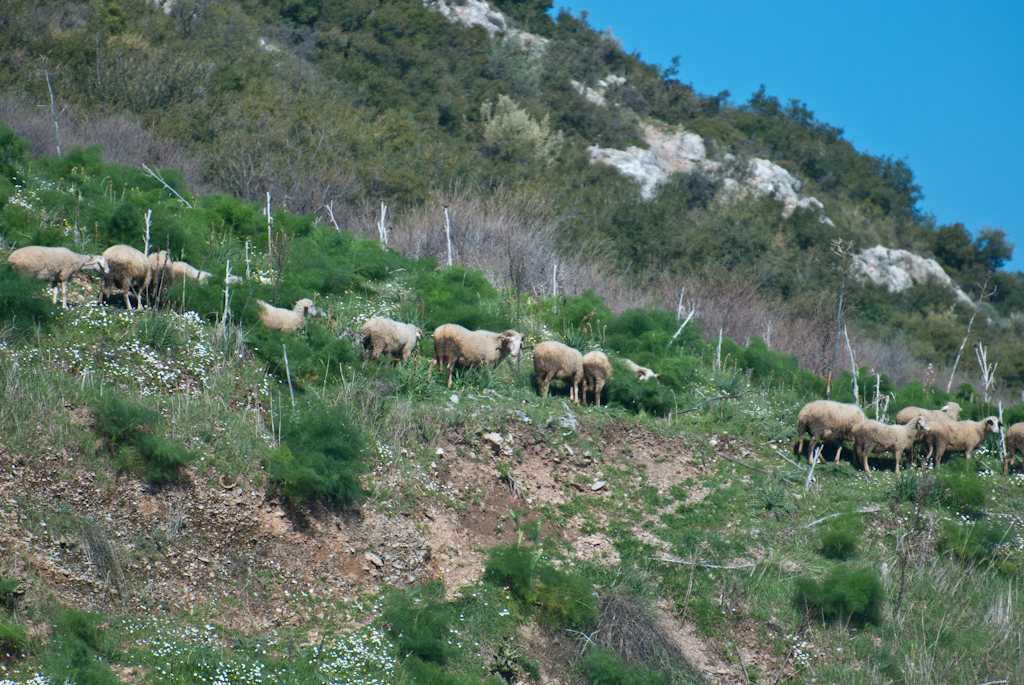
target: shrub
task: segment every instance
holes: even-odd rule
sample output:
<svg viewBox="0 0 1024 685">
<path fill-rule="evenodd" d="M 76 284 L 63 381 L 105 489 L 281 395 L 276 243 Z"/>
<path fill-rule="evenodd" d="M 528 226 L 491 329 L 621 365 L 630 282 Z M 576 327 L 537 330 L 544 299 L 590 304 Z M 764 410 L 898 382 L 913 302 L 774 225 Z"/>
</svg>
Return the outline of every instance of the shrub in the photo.
<svg viewBox="0 0 1024 685">
<path fill-rule="evenodd" d="M 957 512 L 966 515 L 977 515 L 985 509 L 988 501 L 988 488 L 975 470 L 976 460 L 970 461 L 963 458 L 955 458 L 943 467 L 943 471 L 938 478 L 938 483 L 942 501 L 948 506 Z"/>
<path fill-rule="evenodd" d="M 0 619 L 0 658 L 5 657 L 16 658 L 20 655 L 20 651 L 25 646 L 27 635 L 27 628 L 23 625 L 11 620 L 4 620 Z"/>
<path fill-rule="evenodd" d="M 884 589 L 876 571 L 868 567 L 850 569 L 845 566 L 840 566 L 831 571 L 822 582 L 807 578 L 797 579 L 795 586 L 794 604 L 802 610 L 815 611 L 821 620 L 832 621 L 849 622 L 861 627 L 867 623 L 880 621 L 880 611 L 884 598 Z"/>
<path fill-rule="evenodd" d="M 399 654 L 410 656 L 423 661 L 441 665 L 447 663 L 453 652 L 450 642 L 451 617 L 444 604 L 445 592 L 444 584 L 440 581 L 427 583 L 402 591 L 394 591 L 387 598 L 382 616 L 390 625 L 390 632 Z"/>
<path fill-rule="evenodd" d="M 9 326 L 22 333 L 38 325 L 46 326 L 53 320 L 56 309 L 53 305 L 48 293 L 44 294 L 45 282 L 30 276 L 23 275 L 4 259 L 0 263 L 0 331 Z"/>
<path fill-rule="evenodd" d="M 943 527 L 943 535 L 939 547 L 965 563 L 974 564 L 984 564 L 1008 575 L 1017 575 L 1020 571 L 1020 560 L 1013 555 L 1019 555 L 1019 535 L 1012 526 L 990 521 L 980 521 L 968 524 L 960 524 L 955 521 L 946 521 Z"/>
<path fill-rule="evenodd" d="M 581 670 L 593 685 L 667 685 L 669 678 L 668 674 L 652 670 L 642 665 L 631 666 L 619 655 L 609 650 L 596 646 L 589 649 L 581 661 Z"/>
<path fill-rule="evenodd" d="M 180 469 L 196 459 L 179 443 L 169 441 L 157 432 L 163 424 L 163 418 L 159 412 L 147 408 L 131 400 L 121 392 L 109 391 L 91 403 L 96 420 L 97 433 L 106 438 L 107 450 L 119 469 L 135 472 L 149 483 L 157 485 L 175 481 L 181 477 Z"/>
<path fill-rule="evenodd" d="M 496 105 L 487 100 L 481 107 L 481 120 L 484 124 L 484 147 L 486 151 L 507 161 L 522 160 L 530 160 L 543 165 L 553 164 L 563 142 L 562 132 L 551 131 L 548 114 L 539 123 L 506 95 L 500 95 Z"/>
<path fill-rule="evenodd" d="M 506 682 L 497 675 L 493 675 L 482 681 L 478 677 L 446 672 L 443 667 L 435 663 L 424 661 L 414 656 L 403 661 L 403 666 L 408 676 L 408 681 L 402 682 L 419 683 L 434 685 L 502 685 Z"/>
<path fill-rule="evenodd" d="M 332 405 L 316 398 L 306 398 L 296 410 L 284 416 L 281 434 L 281 445 L 271 453 L 267 465 L 267 470 L 273 482 L 287 499 L 290 508 L 308 501 L 317 500 L 329 505 L 343 506 L 365 495 L 358 478 L 366 469 L 363 459 L 365 447 L 361 433 L 349 418 L 341 405 Z"/>
<path fill-rule="evenodd" d="M 827 521 L 823 526 L 820 537 L 821 541 L 820 554 L 830 559 L 845 560 L 857 554 L 859 538 L 864 528 L 861 518 L 855 514 L 845 514 Z"/>
</svg>

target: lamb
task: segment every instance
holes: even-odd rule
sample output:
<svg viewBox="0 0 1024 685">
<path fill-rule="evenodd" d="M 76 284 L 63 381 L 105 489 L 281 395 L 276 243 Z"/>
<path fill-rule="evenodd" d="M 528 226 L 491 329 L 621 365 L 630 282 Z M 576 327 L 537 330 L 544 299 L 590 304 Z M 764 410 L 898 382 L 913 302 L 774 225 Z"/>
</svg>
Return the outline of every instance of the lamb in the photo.
<svg viewBox="0 0 1024 685">
<path fill-rule="evenodd" d="M 595 406 L 600 407 L 601 394 L 605 381 L 613 375 L 613 370 L 608 358 L 605 353 L 596 350 L 587 353 L 582 359 L 584 376 L 582 390 L 583 394 L 582 401 L 586 404 L 586 395 L 588 387 L 593 387 L 595 394 Z"/>
<path fill-rule="evenodd" d="M 1009 427 L 1005 433 L 1006 453 L 1004 456 L 1003 475 L 1007 477 L 1010 464 L 1015 461 L 1017 455 L 1024 455 L 1024 423 L 1016 423 Z"/>
<path fill-rule="evenodd" d="M 812 437 L 809 448 L 809 463 L 813 463 L 815 447 L 819 441 L 840 441 L 834 461 L 838 463 L 843 441 L 851 438 L 851 432 L 855 426 L 866 420 L 865 414 L 858 406 L 827 400 L 815 400 L 805 405 L 798 414 L 798 429 L 799 445 L 795 447 L 796 454 L 802 453 L 803 437 L 806 432 Z"/>
<path fill-rule="evenodd" d="M 865 473 L 870 474 L 868 463 L 868 455 L 875 453 L 893 452 L 895 460 L 895 472 L 899 474 L 903 452 L 913 447 L 914 443 L 931 430 L 931 426 L 925 416 L 917 415 L 906 424 L 898 425 L 889 425 L 873 420 L 867 419 L 859 423 L 852 429 L 851 434 L 856 456 L 861 460 Z"/>
<path fill-rule="evenodd" d="M 364 359 L 376 360 L 383 352 L 396 357 L 401 356 L 402 361 L 407 361 L 416 345 L 417 339 L 422 338 L 422 330 L 418 327 L 409 323 L 398 322 L 387 318 L 375 317 L 367 321 L 360 330 L 364 352 Z"/>
<path fill-rule="evenodd" d="M 546 341 L 537 345 L 533 354 L 534 366 L 543 399 L 547 397 L 551 380 L 562 380 L 568 383 L 570 387 L 570 400 L 575 404 L 579 404 L 579 387 L 584 378 L 583 356 L 578 350 L 556 341 Z"/>
<path fill-rule="evenodd" d="M 267 329 L 274 330 L 295 331 L 302 326 L 308 316 L 322 314 L 321 310 L 315 307 L 312 299 L 304 298 L 296 302 L 292 310 L 276 307 L 261 300 L 256 300 L 261 307 L 260 318 Z"/>
<path fill-rule="evenodd" d="M 66 283 L 73 274 L 82 270 L 95 270 L 105 274 L 109 272 L 108 264 L 101 255 L 82 255 L 62 247 L 29 246 L 15 250 L 9 255 L 8 261 L 22 273 L 34 273 L 37 278 L 48 281 L 51 287 L 53 304 L 57 303 L 57 284 L 61 286 L 63 308 L 67 309 L 67 298 Z"/>
<path fill-rule="evenodd" d="M 998 418 L 994 415 L 978 421 L 936 422 L 926 439 L 929 449 L 926 460 L 934 454 L 934 463 L 936 468 L 940 465 L 942 457 L 947 451 L 952 453 L 965 452 L 965 459 L 970 459 L 974 449 L 983 442 L 989 434 L 997 432 L 1000 426 Z"/>
<path fill-rule="evenodd" d="M 151 276 L 148 291 L 148 300 L 151 306 L 160 303 L 167 291 L 175 281 L 175 273 L 173 267 L 173 262 L 168 251 L 164 250 L 149 255 L 150 270 Z"/>
<path fill-rule="evenodd" d="M 905 424 L 909 422 L 918 415 L 922 415 L 930 421 L 944 420 L 957 421 L 961 412 L 961 408 L 959 404 L 955 402 L 949 402 L 943 406 L 940 410 L 929 410 L 911 406 L 900 410 L 897 414 L 895 420 L 897 424 Z"/>
<path fill-rule="evenodd" d="M 151 279 L 151 273 L 150 262 L 146 255 L 134 248 L 127 245 L 116 245 L 107 249 L 103 254 L 110 270 L 104 274 L 99 299 L 101 305 L 111 292 L 111 286 L 115 285 L 123 291 L 127 310 L 132 310 L 130 295 L 134 291 L 139 309 L 142 309 L 141 294 L 148 289 Z"/>
<path fill-rule="evenodd" d="M 434 355 L 428 367 L 428 378 L 436 364 L 447 371 L 447 386 L 451 387 L 452 372 L 455 367 L 464 368 L 475 366 L 494 366 L 503 361 L 507 355 L 518 357 L 523 341 L 523 335 L 513 330 L 507 330 L 500 334 L 484 330 L 471 331 L 457 324 L 444 324 L 433 331 Z"/>
<path fill-rule="evenodd" d="M 644 381 L 653 378 L 658 378 L 661 376 L 655 373 L 649 368 L 641 366 L 630 360 L 624 357 L 623 361 L 629 370 L 637 375 L 639 381 Z"/>
</svg>

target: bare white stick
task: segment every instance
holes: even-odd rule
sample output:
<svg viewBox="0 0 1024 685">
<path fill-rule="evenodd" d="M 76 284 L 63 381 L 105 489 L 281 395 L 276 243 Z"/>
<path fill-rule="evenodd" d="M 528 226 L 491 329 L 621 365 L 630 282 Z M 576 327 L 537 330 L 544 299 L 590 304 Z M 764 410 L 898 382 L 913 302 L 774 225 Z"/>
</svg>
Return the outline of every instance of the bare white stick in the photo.
<svg viewBox="0 0 1024 685">
<path fill-rule="evenodd" d="M 809 491 L 810 486 L 813 479 L 814 468 L 821 455 L 822 446 L 818 445 L 815 449 L 814 455 L 810 465 L 805 483 L 805 491 Z"/>
<path fill-rule="evenodd" d="M 340 227 L 337 222 L 333 212 L 333 199 L 329 205 L 325 205 L 323 206 L 327 211 L 332 222 L 336 230 L 340 232 Z"/>
<path fill-rule="evenodd" d="M 294 393 L 290 376 L 290 370 L 288 360 L 286 345 L 283 345 L 283 351 L 286 364 L 286 373 L 288 381 L 290 391 L 291 395 L 291 400 L 293 411 L 295 408 Z"/>
<path fill-rule="evenodd" d="M 718 341 L 716 357 L 715 368 L 717 370 L 721 368 L 721 351 L 722 341 L 723 329 L 720 328 L 720 332 Z"/>
<path fill-rule="evenodd" d="M 229 301 L 229 295 L 230 285 L 229 287 L 231 273 L 230 264 L 230 258 L 227 258 L 227 265 L 224 292 L 225 296 L 224 309 L 222 317 L 222 325 L 226 325 L 226 319 L 228 311 Z"/>
<path fill-rule="evenodd" d="M 843 329 L 843 333 L 851 359 L 852 378 L 854 398 L 854 404 L 859 404 L 859 398 L 857 378 L 857 369 L 854 357 L 854 353 L 850 344 L 847 331 L 847 327 L 844 324 Z"/>
<path fill-rule="evenodd" d="M 1007 451 L 1005 439 L 1005 431 L 1003 423 L 1003 409 L 1001 400 L 1000 399 L 998 406 L 999 432 L 1000 438 L 1000 453 L 1004 466 L 1004 476 L 1008 475 Z"/>
<path fill-rule="evenodd" d="M 60 133 L 58 116 L 55 110 L 55 103 L 48 70 L 44 70 L 50 99 L 50 106 L 51 114 L 55 127 L 57 156 L 61 157 Z"/>
<path fill-rule="evenodd" d="M 151 177 L 158 181 L 182 203 L 192 210 L 193 206 L 186 200 L 173 188 L 165 181 L 160 173 L 149 168 L 146 164 L 141 164 L 143 170 Z"/>
<path fill-rule="evenodd" d="M 557 274 L 558 264 L 556 260 L 553 264 L 552 290 L 553 297 L 557 297 L 558 293 L 557 282 Z"/>
<path fill-rule="evenodd" d="M 981 371 L 984 388 L 984 401 L 988 403 L 990 390 L 994 382 L 994 373 L 998 363 L 992 364 L 987 364 L 987 347 L 979 341 L 975 347 L 976 357 L 978 361 Z"/>
<path fill-rule="evenodd" d="M 881 420 L 879 417 L 880 383 L 880 373 L 876 373 L 876 390 L 874 400 L 874 408 L 875 420 Z"/>
<path fill-rule="evenodd" d="M 381 204 L 381 216 L 378 224 L 379 236 L 382 248 L 387 248 L 388 244 L 388 235 L 385 223 L 388 206 L 382 201 Z"/>
<path fill-rule="evenodd" d="M 683 308 L 683 299 L 685 290 L 685 286 L 681 288 L 678 305 L 677 306 L 677 321 L 683 318 L 682 314 Z"/>
<path fill-rule="evenodd" d="M 250 246 L 251 238 L 247 238 L 246 243 L 246 250 L 245 254 L 246 264 L 246 280 L 249 280 L 251 276 L 250 250 Z"/>
<path fill-rule="evenodd" d="M 451 267 L 453 263 L 452 258 L 452 252 L 450 232 L 450 223 L 448 209 L 449 205 L 442 205 L 444 209 L 446 225 L 446 232 L 448 255 L 448 267 Z"/>
<path fill-rule="evenodd" d="M 668 343 L 669 347 L 673 343 L 680 334 L 684 328 L 694 316 L 696 311 L 696 307 L 691 307 L 690 311 Z"/>
<path fill-rule="evenodd" d="M 273 223 L 271 211 L 271 196 L 269 190 L 266 194 L 267 196 L 266 213 L 267 217 L 268 239 L 268 261 L 272 261 L 273 250 L 272 229 L 272 223 Z"/>
</svg>

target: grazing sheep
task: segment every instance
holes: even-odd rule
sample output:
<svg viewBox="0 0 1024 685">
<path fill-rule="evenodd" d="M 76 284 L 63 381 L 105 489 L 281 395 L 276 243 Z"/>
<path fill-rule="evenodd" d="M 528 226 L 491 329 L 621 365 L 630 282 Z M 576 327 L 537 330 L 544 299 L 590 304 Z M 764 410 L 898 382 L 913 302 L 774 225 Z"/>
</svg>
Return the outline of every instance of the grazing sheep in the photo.
<svg viewBox="0 0 1024 685">
<path fill-rule="evenodd" d="M 8 261 L 22 273 L 34 273 L 37 278 L 48 281 L 51 287 L 53 304 L 57 302 L 57 284 L 61 286 L 63 308 L 67 309 L 66 283 L 73 274 L 82 270 L 95 270 L 105 274 L 110 271 L 105 259 L 98 255 L 82 255 L 62 247 L 29 246 L 15 250 L 9 255 Z"/>
<path fill-rule="evenodd" d="M 622 360 L 629 370 L 637 375 L 639 381 L 644 381 L 653 378 L 660 378 L 659 374 L 654 373 L 652 369 L 645 367 L 639 365 L 629 359 L 625 358 Z"/>
<path fill-rule="evenodd" d="M 162 301 L 167 291 L 173 284 L 175 280 L 175 273 L 173 267 L 173 262 L 168 251 L 165 250 L 149 254 L 150 272 L 151 276 L 147 296 L 150 306 L 158 306 Z"/>
<path fill-rule="evenodd" d="M 866 420 L 865 414 L 858 406 L 827 400 L 816 400 L 805 405 L 798 414 L 798 430 L 799 444 L 795 449 L 796 453 L 802 453 L 803 437 L 805 433 L 811 435 L 808 461 L 813 464 L 815 446 L 820 441 L 836 441 L 840 443 L 834 462 L 838 463 L 843 441 L 851 438 L 851 432 L 855 426 Z"/>
<path fill-rule="evenodd" d="M 964 452 L 965 458 L 970 459 L 972 451 L 985 440 L 988 435 L 999 430 L 999 419 L 993 415 L 979 421 L 935 422 L 926 438 L 929 449 L 926 460 L 934 454 L 934 461 L 935 467 L 939 466 L 942 458 L 946 452 L 954 453 Z"/>
<path fill-rule="evenodd" d="M 961 408 L 959 404 L 955 402 L 949 402 L 943 406 L 940 410 L 929 410 L 911 406 L 900 410 L 895 417 L 895 422 L 902 425 L 908 423 L 918 415 L 922 415 L 930 421 L 944 420 L 957 421 L 961 412 Z"/>
<path fill-rule="evenodd" d="M 584 376 L 582 390 L 583 394 L 582 401 L 585 405 L 588 387 L 593 387 L 595 394 L 595 406 L 600 407 L 601 394 L 605 381 L 613 375 L 613 370 L 608 358 L 605 353 L 596 350 L 587 353 L 582 359 Z"/>
<path fill-rule="evenodd" d="M 868 466 L 868 455 L 875 453 L 893 452 L 895 460 L 895 472 L 899 474 L 902 455 L 905 450 L 911 449 L 914 443 L 931 430 L 930 424 L 924 416 L 919 415 L 912 418 L 907 424 L 897 425 L 889 425 L 874 420 L 866 419 L 853 427 L 851 434 L 856 456 L 860 459 L 865 473 L 870 474 Z"/>
<path fill-rule="evenodd" d="M 434 356 L 428 367 L 428 378 L 436 364 L 447 370 L 447 386 L 451 388 L 453 368 L 465 368 L 484 365 L 489 366 L 496 366 L 509 355 L 518 357 L 522 344 L 523 335 L 513 330 L 507 330 L 500 334 L 484 330 L 471 331 L 457 324 L 444 324 L 433 331 Z"/>
<path fill-rule="evenodd" d="M 414 325 L 409 323 L 398 322 L 387 318 L 375 317 L 367 321 L 360 330 L 364 352 L 364 360 L 368 357 L 371 361 L 375 360 L 383 353 L 397 357 L 401 356 L 402 361 L 407 361 L 415 347 L 417 339 L 422 338 L 422 330 Z"/>
<path fill-rule="evenodd" d="M 957 421 L 959 417 L 961 409 L 960 405 L 955 402 L 949 402 L 943 406 L 940 410 L 929 410 L 911 406 L 900 410 L 895 417 L 896 424 L 902 425 L 908 423 L 914 418 L 919 415 L 924 416 L 928 421 L 932 423 L 940 421 Z M 914 447 L 911 450 L 911 458 L 914 458 Z"/>
<path fill-rule="evenodd" d="M 1006 453 L 1004 456 L 1003 475 L 1007 477 L 1009 467 L 1016 459 L 1016 455 L 1024 455 L 1024 423 L 1016 423 L 1009 427 L 1005 433 Z"/>
<path fill-rule="evenodd" d="M 321 314 L 321 310 L 315 307 L 313 301 L 304 297 L 297 302 L 292 310 L 275 307 L 261 300 L 256 300 L 261 308 L 260 317 L 264 325 L 271 330 L 279 330 L 294 331 L 301 327 L 308 316 Z"/>
<path fill-rule="evenodd" d="M 533 354 L 534 366 L 542 397 L 547 398 L 550 382 L 554 380 L 562 380 L 568 383 L 570 387 L 570 399 L 574 404 L 579 404 L 579 387 L 584 377 L 583 356 L 578 350 L 556 341 L 545 341 L 536 346 Z"/>
<path fill-rule="evenodd" d="M 103 255 L 109 267 L 109 272 L 105 273 L 99 297 L 100 305 L 110 294 L 111 286 L 116 286 L 123 291 L 126 308 L 132 310 L 130 298 L 131 293 L 135 293 L 138 309 L 142 308 L 141 294 L 147 291 L 151 280 L 150 262 L 146 255 L 136 249 L 126 245 L 116 245 L 107 249 Z"/>
<path fill-rule="evenodd" d="M 210 272 L 202 271 L 183 261 L 172 261 L 172 267 L 174 274 L 174 281 L 176 282 L 181 279 L 186 278 L 191 278 L 201 283 L 205 283 L 207 279 L 213 275 Z"/>
</svg>

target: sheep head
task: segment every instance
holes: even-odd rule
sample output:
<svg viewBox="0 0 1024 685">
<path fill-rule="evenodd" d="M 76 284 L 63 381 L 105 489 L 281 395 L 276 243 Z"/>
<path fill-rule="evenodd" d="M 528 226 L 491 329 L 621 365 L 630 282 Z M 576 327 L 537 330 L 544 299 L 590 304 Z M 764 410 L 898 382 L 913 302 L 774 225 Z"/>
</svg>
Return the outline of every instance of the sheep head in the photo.
<svg viewBox="0 0 1024 685">
<path fill-rule="evenodd" d="M 521 349 L 524 337 L 522 334 L 510 329 L 503 332 L 500 337 L 502 348 L 507 350 L 512 357 L 518 357 Z"/>
<path fill-rule="evenodd" d="M 94 270 L 99 271 L 104 274 L 109 274 L 110 271 L 108 262 L 102 255 L 89 255 L 88 260 L 82 265 L 82 270 Z"/>
</svg>

